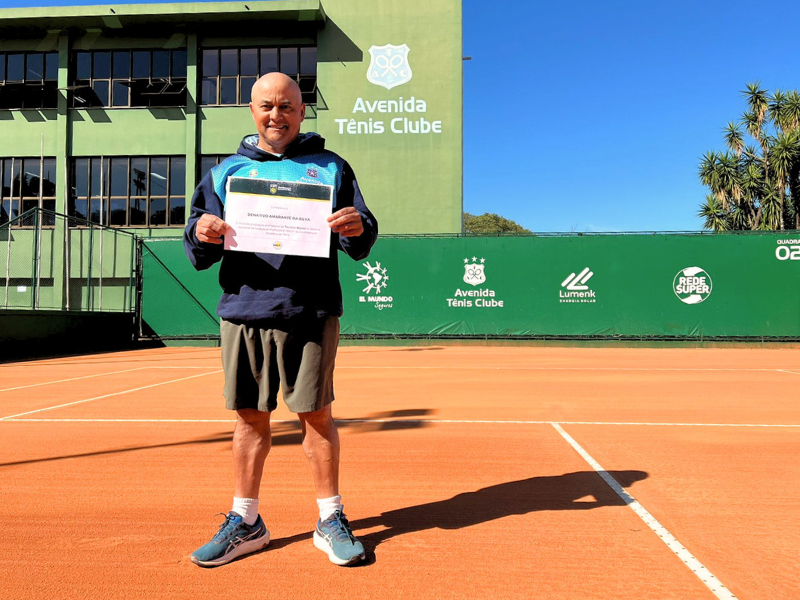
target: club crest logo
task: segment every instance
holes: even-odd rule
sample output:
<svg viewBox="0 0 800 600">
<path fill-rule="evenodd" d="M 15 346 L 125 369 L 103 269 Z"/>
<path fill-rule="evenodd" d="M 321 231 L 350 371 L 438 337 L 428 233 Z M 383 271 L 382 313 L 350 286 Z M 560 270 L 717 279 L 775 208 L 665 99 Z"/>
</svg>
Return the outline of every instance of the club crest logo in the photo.
<svg viewBox="0 0 800 600">
<path fill-rule="evenodd" d="M 308 167 L 307 170 L 307 176 L 314 178 L 318 178 L 318 172 L 316 168 Z"/>
<path fill-rule="evenodd" d="M 251 171 L 250 169 L 249 176 L 251 178 L 255 178 L 258 176 L 258 172 L 256 169 L 252 169 Z"/>
<path fill-rule="evenodd" d="M 409 47 L 405 44 L 398 46 L 387 44 L 383 46 L 371 46 L 369 50 L 371 61 L 367 73 L 367 78 L 371 83 L 390 89 L 408 82 L 412 77 L 412 71 L 408 61 Z"/>
<path fill-rule="evenodd" d="M 485 270 L 485 259 L 474 256 L 470 258 L 463 258 L 463 264 L 464 268 L 463 281 L 474 288 L 466 288 L 458 287 L 450 297 L 445 299 L 448 308 L 457 309 L 504 309 L 504 300 L 497 297 L 497 292 L 493 289 L 486 287 L 476 287 L 487 282 Z"/>
<path fill-rule="evenodd" d="M 485 268 L 485 258 L 480 258 L 480 264 L 477 264 L 478 258 L 476 257 L 472 257 L 472 263 L 470 263 L 468 258 L 464 258 L 464 266 L 465 272 L 463 278 L 464 282 L 473 286 L 480 285 L 486 281 Z"/>
<path fill-rule="evenodd" d="M 277 193 L 277 187 L 275 184 L 271 184 L 270 187 L 270 193 L 275 194 Z"/>
</svg>

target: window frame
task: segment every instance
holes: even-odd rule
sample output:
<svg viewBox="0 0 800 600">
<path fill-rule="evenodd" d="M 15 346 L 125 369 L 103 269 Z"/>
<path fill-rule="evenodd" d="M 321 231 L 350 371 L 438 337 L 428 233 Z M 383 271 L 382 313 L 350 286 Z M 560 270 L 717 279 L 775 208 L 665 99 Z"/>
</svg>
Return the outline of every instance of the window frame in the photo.
<svg viewBox="0 0 800 600">
<path fill-rule="evenodd" d="M 1 51 L 0 56 L 0 110 L 52 110 L 57 108 L 58 102 L 58 51 Z M 10 56 L 22 56 L 21 77 L 11 79 L 8 65 Z M 30 77 L 30 58 L 42 56 L 41 77 Z M 11 103 L 13 98 L 13 105 L 7 106 L 6 102 Z M 55 65 L 50 64 L 51 59 L 55 61 Z"/>
<path fill-rule="evenodd" d="M 69 81 L 70 87 L 69 107 L 74 109 L 111 108 L 184 108 L 188 105 L 188 61 L 186 48 L 167 49 L 159 48 L 144 49 L 133 48 L 129 49 L 99 50 L 73 50 L 70 57 Z M 167 76 L 156 75 L 156 56 L 160 53 L 167 53 Z M 107 74 L 97 72 L 96 59 L 99 54 L 109 54 L 109 66 Z M 136 76 L 137 61 L 142 53 L 147 53 L 147 76 Z M 127 54 L 123 68 L 123 74 L 115 73 L 115 67 L 119 65 L 114 59 Z M 84 77 L 82 62 L 88 58 L 88 77 Z M 123 87 L 128 88 L 123 101 L 116 95 Z M 102 98 L 97 93 L 97 88 L 106 88 Z M 87 98 L 80 96 L 82 91 Z"/>
<path fill-rule="evenodd" d="M 67 212 L 69 216 L 102 226 L 131 229 L 150 228 L 173 228 L 185 226 L 186 189 L 185 182 L 186 156 L 182 155 L 162 155 L 144 156 L 102 156 L 74 157 L 70 159 L 69 172 L 69 192 Z M 136 164 L 141 165 L 142 160 L 145 164 L 143 193 L 135 193 L 132 176 Z M 144 203 L 144 222 L 133 223 L 132 215 L 138 208 L 139 203 Z M 153 206 L 160 203 L 164 206 L 162 223 L 153 215 Z M 166 161 L 164 177 L 153 169 L 153 162 Z M 79 169 L 86 169 L 81 177 L 82 190 L 77 189 Z M 124 206 L 124 218 L 120 219 L 120 209 L 115 207 Z M 163 179 L 163 184 L 153 184 L 154 179 Z M 163 187 L 163 193 L 158 193 L 157 187 Z M 120 184 L 117 179 L 121 179 L 125 182 Z"/>
<path fill-rule="evenodd" d="M 55 213 L 57 193 L 55 176 L 56 166 L 56 156 L 45 156 L 33 157 L 27 156 L 25 157 L 0 157 L 0 204 L 3 208 L 0 213 L 5 213 L 8 221 L 13 221 L 32 208 L 39 208 Z M 23 194 L 23 190 L 29 186 L 23 183 L 22 177 L 28 160 L 37 165 L 38 173 L 29 173 L 32 179 L 38 179 L 37 190 L 36 194 Z M 45 195 L 45 181 L 49 182 L 52 187 L 52 194 Z M 43 177 L 42 170 L 52 169 L 52 179 Z M 8 186 L 6 189 L 6 173 L 9 173 Z M 35 206 L 25 206 L 33 202 Z M 23 228 L 23 224 L 13 226 Z M 44 223 L 44 225 L 52 225 L 52 223 Z M 17 180 L 13 179 L 16 174 Z"/>
<path fill-rule="evenodd" d="M 318 45 L 292 45 L 290 46 L 249 46 L 233 48 L 227 47 L 200 47 L 199 52 L 199 63 L 198 74 L 199 92 L 198 105 L 206 107 L 220 107 L 245 106 L 249 104 L 249 90 L 258 77 L 270 72 L 283 72 L 284 52 L 294 50 L 294 56 L 297 66 L 296 71 L 285 73 L 301 86 L 304 104 L 312 106 L 317 106 Z M 242 52 L 256 51 L 256 74 L 242 73 Z M 223 53 L 236 52 L 236 74 L 223 74 Z M 303 50 L 313 50 L 313 70 L 304 71 Z M 235 97 L 236 102 L 223 102 L 223 84 L 235 85 L 235 90 L 227 91 Z M 265 68 L 265 52 L 276 51 L 275 68 Z M 207 61 L 211 57 L 214 52 L 214 68 L 208 68 L 210 74 L 206 74 Z M 213 87 L 214 93 L 213 99 L 207 97 L 207 81 L 209 88 Z"/>
</svg>

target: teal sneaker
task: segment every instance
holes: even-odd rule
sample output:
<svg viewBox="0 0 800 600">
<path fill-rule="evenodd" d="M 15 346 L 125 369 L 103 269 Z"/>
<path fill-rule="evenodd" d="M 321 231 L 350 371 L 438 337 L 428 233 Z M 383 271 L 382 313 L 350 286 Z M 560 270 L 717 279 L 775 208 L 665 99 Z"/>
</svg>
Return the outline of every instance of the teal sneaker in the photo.
<svg viewBox="0 0 800 600">
<path fill-rule="evenodd" d="M 338 511 L 324 521 L 318 521 L 313 537 L 315 547 L 327 553 L 330 561 L 336 565 L 345 566 L 356 562 L 365 558 L 365 551 L 362 543 L 355 538 L 344 512 Z"/>
<path fill-rule="evenodd" d="M 260 515 L 253 525 L 246 525 L 241 516 L 234 512 L 229 512 L 216 535 L 207 543 L 194 552 L 191 556 L 191 562 L 204 567 L 213 567 L 225 564 L 240 556 L 263 549 L 269 544 L 270 534 L 266 528 Z"/>
</svg>

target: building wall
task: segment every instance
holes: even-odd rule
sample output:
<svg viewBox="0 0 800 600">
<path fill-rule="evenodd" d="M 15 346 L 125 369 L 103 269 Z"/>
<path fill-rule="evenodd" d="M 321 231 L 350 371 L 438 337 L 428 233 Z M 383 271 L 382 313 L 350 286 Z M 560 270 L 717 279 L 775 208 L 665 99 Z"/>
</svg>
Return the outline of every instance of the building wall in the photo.
<svg viewBox="0 0 800 600">
<path fill-rule="evenodd" d="M 319 112 L 318 129 L 333 148 L 352 163 L 369 204 L 374 207 L 384 233 L 461 232 L 462 188 L 462 29 L 460 0 L 405 0 L 401 2 L 376 2 L 372 0 L 325 0 L 324 7 L 329 20 L 319 37 L 320 58 L 319 85 L 328 100 L 329 110 Z M 411 81 L 388 89 L 366 80 L 371 61 L 370 47 L 407 44 Z M 393 133 L 392 122 L 402 131 L 405 118 L 412 121 L 441 122 L 441 133 Z M 383 113 L 379 101 L 402 100 L 406 104 L 425 102 L 425 112 Z M 352 126 L 371 122 L 375 131 L 377 122 L 383 123 L 383 133 L 350 133 Z M 349 60 L 337 60 L 344 52 Z"/>
<path fill-rule="evenodd" d="M 67 166 L 69 158 L 85 156 L 186 155 L 186 195 L 196 184 L 196 159 L 200 155 L 234 153 L 242 136 L 254 131 L 248 107 L 198 107 L 198 56 L 204 47 L 246 47 L 250 45 L 296 44 L 317 42 L 319 102 L 316 110 L 309 110 L 303 131 L 319 131 L 330 147 L 352 163 L 363 191 L 385 233 L 452 233 L 461 231 L 462 188 L 461 0 L 414 0 L 376 2 L 372 0 L 327 0 L 321 5 L 310 0 L 251 3 L 247 14 L 240 3 L 206 3 L 171 5 L 115 5 L 115 17 L 108 17 L 102 7 L 0 10 L 0 51 L 59 51 L 59 89 L 67 88 L 69 56 L 76 50 L 155 48 L 187 48 L 189 101 L 186 108 L 114 108 L 82 110 L 68 107 L 64 90 L 56 110 L 0 110 L 0 157 L 56 156 L 58 179 L 57 212 L 67 213 Z M 368 81 L 372 46 L 407 45 L 410 77 L 390 88 Z M 242 31 L 241 35 L 211 35 L 213 24 L 191 23 L 192 14 L 211 9 L 223 11 L 225 31 Z M 259 27 L 266 35 L 254 35 L 250 15 L 263 12 L 276 15 L 275 28 Z M 127 27 L 129 15 L 151 15 L 153 27 Z M 391 100 L 414 110 L 393 113 L 383 112 Z M 136 230 L 147 237 L 164 235 L 164 230 Z M 407 119 L 424 133 L 405 132 Z M 395 71 L 398 59 L 377 72 Z M 316 10 L 320 22 L 303 22 Z M 290 18 L 293 7 L 298 7 L 294 23 Z M 359 133 L 366 125 L 373 133 Z"/>
</svg>

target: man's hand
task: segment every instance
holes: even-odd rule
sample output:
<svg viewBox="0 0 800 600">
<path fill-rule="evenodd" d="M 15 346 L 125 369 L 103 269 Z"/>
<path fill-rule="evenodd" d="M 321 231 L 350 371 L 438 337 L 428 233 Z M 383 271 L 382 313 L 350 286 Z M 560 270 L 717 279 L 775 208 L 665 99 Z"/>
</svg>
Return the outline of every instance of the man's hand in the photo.
<svg viewBox="0 0 800 600">
<path fill-rule="evenodd" d="M 232 228 L 228 224 L 218 217 L 207 213 L 201 216 L 196 225 L 195 230 L 195 236 L 201 242 L 216 244 L 223 243 L 222 237 Z"/>
<path fill-rule="evenodd" d="M 327 220 L 331 229 L 335 232 L 347 237 L 355 237 L 361 235 L 364 229 L 361 216 L 354 207 L 346 207 L 332 214 Z"/>
</svg>

